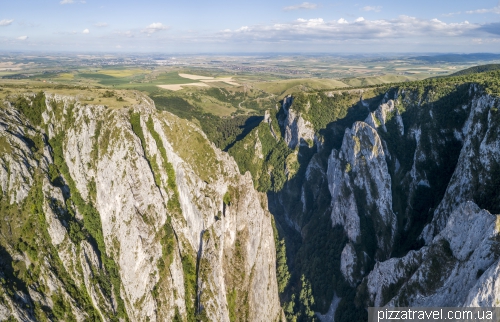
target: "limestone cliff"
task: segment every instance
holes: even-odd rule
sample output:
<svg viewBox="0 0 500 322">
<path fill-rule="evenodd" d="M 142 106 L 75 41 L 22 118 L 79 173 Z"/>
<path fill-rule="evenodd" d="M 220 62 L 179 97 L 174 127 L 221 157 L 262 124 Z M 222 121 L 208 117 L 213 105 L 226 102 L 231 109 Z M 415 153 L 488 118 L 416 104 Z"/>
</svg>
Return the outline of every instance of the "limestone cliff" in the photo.
<svg viewBox="0 0 500 322">
<path fill-rule="evenodd" d="M 496 305 L 499 252 L 498 228 L 495 223 L 500 210 L 498 191 L 500 168 L 499 124 L 498 109 L 500 102 L 496 95 L 488 94 L 482 85 L 453 81 L 428 81 L 425 86 L 414 84 L 389 87 L 377 97 L 361 100 L 361 109 L 351 105 L 351 114 L 332 122 L 316 133 L 324 141 L 319 149 L 292 145 L 298 152 L 300 166 L 296 177 L 287 181 L 280 191 L 269 193 L 271 209 L 281 228 L 281 232 L 297 250 L 292 256 L 295 273 L 310 279 L 319 319 L 335 317 L 335 321 L 365 320 L 362 308 L 370 306 L 453 306 Z M 285 109 L 293 109 L 292 98 L 285 98 L 282 105 L 283 114 L 288 115 Z M 322 97 L 323 102 L 316 103 L 315 108 L 330 108 L 329 97 Z M 290 122 L 281 122 L 282 132 L 286 135 Z M 326 115 L 327 111 L 316 110 L 314 115 Z M 313 117 L 303 114 L 304 119 Z"/>
<path fill-rule="evenodd" d="M 0 317 L 26 321 L 49 319 L 71 320 L 190 321 L 195 319 L 225 321 L 272 321 L 281 319 L 275 271 L 275 247 L 270 215 L 264 195 L 255 191 L 251 177 L 240 175 L 236 163 L 225 153 L 215 148 L 195 125 L 165 112 L 157 112 L 151 100 L 138 94 L 139 104 L 128 109 L 114 109 L 104 106 L 83 104 L 74 97 L 57 95 L 46 92 L 40 123 L 34 124 L 8 102 L 0 109 L 0 171 L 2 220 L 0 243 L 2 275 L 0 299 Z"/>
<path fill-rule="evenodd" d="M 293 109 L 293 96 L 288 96 L 283 99 L 282 108 L 285 114 L 285 119 L 281 122 L 284 129 L 284 137 L 285 141 L 289 147 L 293 149 L 299 145 L 312 145 L 315 139 L 315 135 L 314 130 L 311 123 L 304 119 L 298 112 Z"/>
<path fill-rule="evenodd" d="M 352 130 L 347 129 L 345 133 L 341 152 L 333 150 L 329 159 L 328 176 L 329 185 L 332 196 L 332 212 L 331 217 L 333 226 L 340 225 L 344 227 L 350 242 L 346 246 L 342 253 L 341 265 L 347 269 L 341 269 L 345 277 L 351 284 L 355 285 L 357 280 L 356 276 L 361 276 L 365 269 L 364 257 L 371 257 L 377 260 L 386 259 L 391 252 L 396 230 L 396 217 L 392 210 L 391 180 L 387 169 L 386 158 L 381 141 L 375 129 L 362 122 L 358 122 L 353 125 Z M 364 223 L 363 229 L 367 234 L 370 227 L 375 236 L 378 247 L 377 253 L 368 254 L 364 251 L 358 254 L 354 253 L 354 248 L 351 243 L 361 244 L 361 218 L 369 215 L 369 223 Z M 361 263 L 357 269 L 354 268 L 354 258 L 360 258 Z M 349 270 L 343 264 L 347 261 L 353 262 Z M 383 234 L 374 233 L 380 231 L 386 232 Z"/>
<path fill-rule="evenodd" d="M 486 269 L 494 270 L 494 264 L 499 258 L 497 231 L 495 225 L 496 217 L 485 211 L 479 209 L 473 202 L 467 202 L 456 208 L 450 217 L 446 227 L 438 234 L 430 244 L 416 252 L 412 251 L 404 257 L 377 264 L 366 280 L 371 301 L 371 305 L 380 306 L 386 304 L 390 306 L 457 306 L 468 305 L 466 301 L 467 296 L 470 304 L 475 296 L 469 296 L 470 293 L 480 296 L 474 289 L 480 288 L 483 282 L 478 279 Z M 399 286 L 399 291 L 394 292 Z"/>
<path fill-rule="evenodd" d="M 428 209 L 432 216 L 420 235 L 426 245 L 416 251 L 410 251 L 405 256 L 376 264 L 374 269 L 361 285 L 366 285 L 369 296 L 368 305 L 435 306 L 475 306 L 494 305 L 492 299 L 496 296 L 494 283 L 491 278 L 495 275 L 499 257 L 499 246 L 497 218 L 490 212 L 497 213 L 498 207 L 494 185 L 498 172 L 498 121 L 496 114 L 497 98 L 485 94 L 475 85 L 470 85 L 464 93 L 469 99 L 454 109 L 454 113 L 467 114 L 460 121 L 447 128 L 441 124 L 440 137 L 428 132 L 429 127 L 438 125 L 432 109 L 425 111 L 431 117 L 431 125 L 419 125 L 420 129 L 415 131 L 416 146 L 413 165 L 410 174 L 413 182 L 409 189 L 415 193 L 422 187 L 430 187 L 429 170 L 418 165 L 431 159 L 439 166 L 448 161 L 442 158 L 443 148 L 450 141 L 458 142 L 460 149 L 456 161 L 445 165 L 453 168 L 442 197 L 435 209 Z M 422 127 L 430 137 L 422 138 Z"/>
</svg>

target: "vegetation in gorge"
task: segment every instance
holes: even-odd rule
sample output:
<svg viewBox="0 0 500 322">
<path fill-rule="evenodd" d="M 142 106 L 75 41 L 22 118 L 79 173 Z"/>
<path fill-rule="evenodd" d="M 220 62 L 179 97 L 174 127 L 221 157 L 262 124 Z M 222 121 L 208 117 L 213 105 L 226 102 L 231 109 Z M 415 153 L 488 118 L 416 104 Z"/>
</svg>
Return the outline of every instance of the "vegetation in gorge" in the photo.
<svg viewBox="0 0 500 322">
<path fill-rule="evenodd" d="M 201 109 L 194 106 L 184 99 L 176 96 L 163 96 L 158 95 L 151 96 L 155 103 L 156 109 L 168 111 L 180 117 L 198 122 L 206 135 L 217 147 L 223 150 L 227 150 L 233 144 L 251 131 L 262 119 L 262 117 L 256 116 L 241 115 L 230 117 L 221 117 L 205 112 Z"/>
</svg>

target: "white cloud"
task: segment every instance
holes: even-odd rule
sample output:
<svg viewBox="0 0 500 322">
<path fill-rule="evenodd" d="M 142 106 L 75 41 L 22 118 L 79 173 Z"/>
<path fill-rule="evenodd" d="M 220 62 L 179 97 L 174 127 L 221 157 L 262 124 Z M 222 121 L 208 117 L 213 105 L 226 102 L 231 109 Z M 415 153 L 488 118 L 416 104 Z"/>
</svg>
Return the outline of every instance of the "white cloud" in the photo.
<svg viewBox="0 0 500 322">
<path fill-rule="evenodd" d="M 11 24 L 13 24 L 11 23 L 15 20 L 11 19 L 10 20 L 8 19 L 2 19 L 4 20 L 0 20 L 0 26 L 7 26 Z"/>
<path fill-rule="evenodd" d="M 459 12 L 454 12 L 450 13 L 442 14 L 442 16 L 449 17 L 456 15 L 457 15 L 461 14 L 460 10 Z"/>
<path fill-rule="evenodd" d="M 489 9 L 480 9 L 476 10 L 466 11 L 467 14 L 478 14 L 491 13 L 500 14 L 500 0 L 499 0 L 498 5 L 494 7 Z"/>
<path fill-rule="evenodd" d="M 293 6 L 284 7 L 283 10 L 288 11 L 303 9 L 315 9 L 317 8 L 317 4 L 306 2 L 301 3 L 303 4 L 291 5 Z"/>
<path fill-rule="evenodd" d="M 68 4 L 72 4 L 75 3 L 75 0 L 61 0 L 60 3 L 62 5 Z M 81 0 L 77 2 L 80 2 L 78 3 L 85 4 L 86 2 L 85 0 Z"/>
<path fill-rule="evenodd" d="M 500 6 L 495 7 L 490 9 L 481 9 L 469 11 L 466 11 L 467 14 L 478 14 L 491 13 L 500 14 Z"/>
<path fill-rule="evenodd" d="M 500 39 L 498 38 L 488 39 L 476 38 L 475 38 L 471 40 L 476 44 L 484 44 L 499 43 L 500 41 Z"/>
<path fill-rule="evenodd" d="M 30 37 L 26 36 L 21 36 L 16 38 L 19 40 L 22 40 L 23 41 L 28 39 Z"/>
<path fill-rule="evenodd" d="M 278 23 L 270 25 L 262 25 L 246 26 L 232 31 L 226 30 L 218 35 L 221 39 L 246 41 L 250 39 L 269 42 L 282 41 L 299 41 L 332 40 L 346 41 L 353 40 L 370 40 L 392 38 L 423 38 L 428 39 L 442 37 L 473 37 L 482 32 L 482 25 L 468 22 L 454 23 L 446 23 L 436 19 L 426 20 L 408 16 L 401 16 L 395 19 L 367 20 L 360 17 L 353 22 L 349 22 L 344 19 L 333 21 L 325 21 L 321 18 L 313 19 L 299 19 L 286 23 Z"/>
<path fill-rule="evenodd" d="M 235 31 L 239 32 L 243 32 L 248 31 L 250 30 L 248 26 L 243 26 Z"/>
<path fill-rule="evenodd" d="M 143 30 L 142 31 L 143 33 L 152 34 L 159 31 L 166 30 L 170 27 L 164 25 L 161 23 L 153 23 L 151 24 Z"/>
<path fill-rule="evenodd" d="M 466 11 L 467 14 L 476 14 L 493 13 L 500 14 L 500 7 L 493 7 L 495 8 L 487 9 L 481 9 L 470 11 Z"/>
<path fill-rule="evenodd" d="M 363 11 L 367 11 L 367 12 L 369 11 L 380 12 L 382 8 L 382 6 L 366 6 L 360 9 Z"/>
<path fill-rule="evenodd" d="M 104 22 L 100 22 L 93 25 L 100 28 L 104 27 L 107 27 L 108 25 L 109 24 Z"/>
<path fill-rule="evenodd" d="M 84 34 L 89 34 L 90 33 L 89 29 L 85 29 L 81 32 Z"/>
<path fill-rule="evenodd" d="M 130 31 L 118 32 L 114 32 L 114 35 L 127 37 L 128 38 L 134 38 L 135 36 L 132 32 L 132 31 L 128 30 Z"/>
<path fill-rule="evenodd" d="M 489 39 L 479 39 L 479 44 L 496 44 L 500 43 L 500 39 L 498 38 L 491 38 Z M 478 40 L 476 39 L 474 40 L 472 40 L 476 42 Z"/>
</svg>

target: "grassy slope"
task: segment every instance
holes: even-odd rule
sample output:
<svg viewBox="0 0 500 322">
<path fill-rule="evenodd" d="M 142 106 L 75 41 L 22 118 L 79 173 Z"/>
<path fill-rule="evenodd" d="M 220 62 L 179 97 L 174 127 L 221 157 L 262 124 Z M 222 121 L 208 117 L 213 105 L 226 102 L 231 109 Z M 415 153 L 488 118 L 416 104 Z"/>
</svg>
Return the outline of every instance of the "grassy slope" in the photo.
<svg viewBox="0 0 500 322">
<path fill-rule="evenodd" d="M 292 88 L 296 91 L 300 88 L 307 88 L 315 90 L 338 88 L 346 87 L 350 86 L 342 82 L 337 80 L 329 79 L 292 79 L 288 80 L 279 80 L 264 82 L 259 82 L 252 85 L 257 88 L 276 95 L 286 95 Z"/>
<path fill-rule="evenodd" d="M 428 77 L 430 75 L 424 74 L 415 74 L 413 75 L 387 75 L 368 77 L 359 77 L 346 79 L 342 79 L 342 81 L 350 86 L 356 87 L 369 86 L 381 84 L 393 83 L 413 81 L 423 79 Z"/>
<path fill-rule="evenodd" d="M 151 77 L 147 80 L 145 79 L 146 73 L 142 74 L 129 74 L 129 76 L 116 77 L 119 75 L 128 75 L 123 71 L 117 71 L 112 73 L 105 71 L 94 73 L 83 73 L 77 74 L 77 78 L 85 78 L 95 80 L 99 84 L 106 86 L 110 86 L 123 89 L 133 89 L 151 92 L 158 90 L 157 85 L 181 84 L 194 83 L 199 82 L 181 77 L 175 72 L 162 73 L 156 76 L 150 75 Z"/>
<path fill-rule="evenodd" d="M 488 65 L 484 65 L 476 66 L 462 70 L 451 75 L 452 76 L 460 76 L 478 73 L 490 71 L 494 71 L 500 69 L 500 64 L 486 64 Z"/>
</svg>

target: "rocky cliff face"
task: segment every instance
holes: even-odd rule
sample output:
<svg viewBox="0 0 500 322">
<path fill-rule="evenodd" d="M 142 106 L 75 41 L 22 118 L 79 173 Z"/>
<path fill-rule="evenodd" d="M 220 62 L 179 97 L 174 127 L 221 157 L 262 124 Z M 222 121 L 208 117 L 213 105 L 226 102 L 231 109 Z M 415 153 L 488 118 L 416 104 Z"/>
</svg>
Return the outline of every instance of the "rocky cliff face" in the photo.
<svg viewBox="0 0 500 322">
<path fill-rule="evenodd" d="M 251 177 L 240 175 L 236 164 L 229 156 L 214 147 L 197 127 L 166 112 L 157 112 L 152 101 L 139 95 L 140 104 L 127 110 L 82 104 L 73 97 L 45 93 L 46 98 L 40 124 L 34 124 L 7 102 L 0 110 L 0 149 L 1 207 L 4 219 L 0 227 L 1 274 L 0 317 L 26 321 L 49 319 L 72 320 L 107 320 L 154 321 L 207 319 L 216 321 L 255 320 L 273 321 L 281 318 L 275 271 L 275 247 L 270 215 L 265 196 L 254 189 Z"/>
<path fill-rule="evenodd" d="M 500 201 L 496 193 L 500 175 L 498 98 L 488 94 L 477 84 L 446 83 L 420 88 L 414 86 L 390 88 L 378 98 L 378 104 L 362 102 L 366 112 L 333 122 L 320 132 L 325 142 L 318 150 L 298 146 L 299 166 L 298 176 L 287 182 L 281 191 L 269 194 L 273 212 L 281 228 L 281 233 L 296 250 L 289 261 L 296 271 L 311 281 L 318 317 L 335 316 L 335 322 L 364 319 L 361 308 L 369 306 L 450 306 L 493 305 L 498 294 L 495 279 L 498 274 L 499 244 L 496 214 L 500 213 Z M 294 110 L 289 97 L 283 101 L 283 109 Z M 286 134 L 291 122 L 281 122 L 282 130 Z"/>
<path fill-rule="evenodd" d="M 230 149 L 239 166 L 226 154 L 213 147 L 196 125 L 167 113 L 157 112 L 149 98 L 137 96 L 141 103 L 132 108 L 120 109 L 86 105 L 73 98 L 46 93 L 42 106 L 38 95 L 31 95 L 22 113 L 8 102 L 0 110 L 0 210 L 4 219 L 0 224 L 0 316 L 25 321 L 49 319 L 70 320 L 165 320 L 270 321 L 282 319 L 280 300 L 289 319 L 351 321 L 366 319 L 366 306 L 497 306 L 500 245 L 497 216 L 499 212 L 500 159 L 500 100 L 477 85 L 454 80 L 386 88 L 383 93 L 363 91 L 364 99 L 352 106 L 353 97 L 340 92 L 332 96 L 305 96 L 295 112 L 292 96 L 284 99 L 280 112 L 269 111 L 261 124 Z M 343 115 L 315 133 L 322 115 Z M 279 259 L 277 264 L 270 208 L 276 222 Z M 330 109 L 341 103 L 345 114 Z M 280 275 L 278 289 L 276 267 Z"/>
<path fill-rule="evenodd" d="M 311 123 L 306 120 L 296 111 L 292 108 L 293 98 L 292 96 L 288 96 L 283 99 L 282 108 L 285 115 L 285 119 L 280 123 L 284 129 L 284 137 L 285 141 L 289 147 L 293 149 L 299 145 L 312 145 L 315 139 L 315 135 L 313 127 Z"/>
<path fill-rule="evenodd" d="M 457 130 L 454 134 L 463 146 L 460 152 L 456 168 L 447 187 L 443 200 L 435 211 L 432 224 L 426 227 L 422 234 L 426 241 L 431 239 L 437 232 L 443 229 L 451 212 L 462 203 L 468 200 L 474 200 L 486 208 L 497 210 L 499 205 L 489 205 L 485 198 L 491 188 L 498 173 L 498 162 L 500 155 L 500 147 L 497 108 L 499 103 L 498 99 L 487 95 L 476 95 L 464 109 L 470 111 L 467 119 L 463 127 Z M 470 86 L 471 93 L 479 90 L 476 86 Z"/>
<path fill-rule="evenodd" d="M 456 208 L 450 215 L 447 225 L 429 244 L 418 251 L 411 251 L 406 256 L 377 264 L 366 280 L 371 305 L 379 306 L 383 305 L 396 306 L 446 306 L 450 307 L 468 305 L 482 296 L 476 289 L 484 287 L 483 282 L 479 278 L 487 270 L 494 270 L 497 265 L 493 265 L 499 258 L 496 222 L 496 216 L 492 215 L 472 202 L 467 202 Z"/>
<path fill-rule="evenodd" d="M 498 212 L 498 205 L 494 198 L 486 202 L 485 198 L 493 193 L 492 179 L 497 176 L 498 138 L 498 121 L 495 117 L 498 99 L 482 93 L 477 86 L 471 85 L 466 93 L 470 100 L 455 107 L 453 112 L 463 114 L 465 111 L 469 115 L 449 128 L 442 126 L 441 134 L 448 134 L 448 140 L 456 140 L 461 147 L 459 154 L 443 196 L 435 210 L 431 209 L 432 217 L 421 233 L 425 246 L 416 251 L 412 251 L 400 258 L 378 263 L 363 283 L 367 283 L 370 303 L 374 305 L 426 306 L 465 306 L 492 303 L 491 299 L 485 301 L 485 294 L 492 296 L 494 287 L 491 281 L 498 262 L 498 229 L 496 225 L 497 216 L 490 214 Z M 431 146 L 425 146 L 422 136 L 417 141 L 414 160 L 423 160 L 434 159 L 437 164 L 444 162 L 439 156 L 440 146 L 446 146 L 446 138 L 436 139 L 432 133 L 429 142 Z M 429 171 L 418 170 L 418 161 L 416 161 L 410 173 L 414 178 L 415 191 L 430 182 L 423 179 L 424 175 L 429 179 Z M 434 120 L 432 108 L 427 111 Z M 476 203 L 488 210 L 482 210 Z M 483 277 L 485 270 L 487 275 Z"/>
<path fill-rule="evenodd" d="M 342 273 L 351 285 L 355 285 L 359 278 L 367 269 L 366 259 L 385 260 L 390 255 L 396 231 L 396 217 L 392 210 L 391 179 L 387 169 L 386 156 L 380 139 L 375 129 L 362 122 L 356 122 L 351 130 L 347 129 L 344 135 L 341 152 L 333 150 L 328 161 L 328 181 L 332 199 L 332 209 L 331 218 L 333 226 L 338 225 L 343 226 L 348 237 L 349 241 L 342 252 L 341 261 Z M 369 217 L 368 222 L 363 221 L 365 234 L 372 233 L 375 237 L 378 248 L 376 253 L 368 254 L 364 249 L 356 253 L 353 243 L 362 246 L 361 225 L 361 217 Z"/>
</svg>

